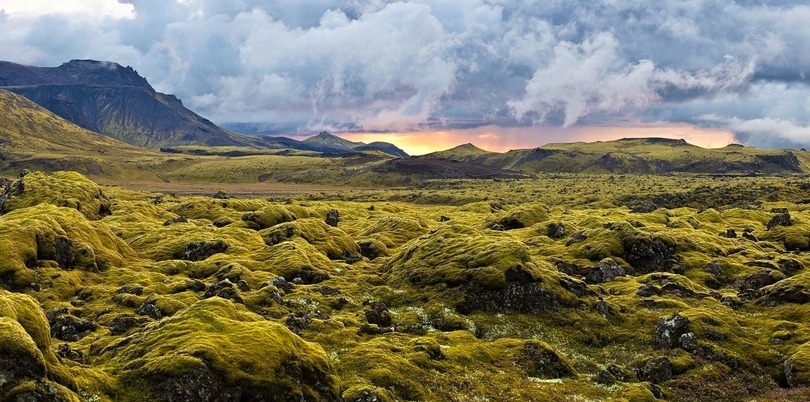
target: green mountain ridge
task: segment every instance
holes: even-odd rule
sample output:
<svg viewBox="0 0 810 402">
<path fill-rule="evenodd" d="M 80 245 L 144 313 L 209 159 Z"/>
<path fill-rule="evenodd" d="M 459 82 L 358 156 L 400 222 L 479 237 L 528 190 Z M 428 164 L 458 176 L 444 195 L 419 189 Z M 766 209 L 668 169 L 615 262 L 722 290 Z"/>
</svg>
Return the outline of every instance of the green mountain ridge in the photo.
<svg viewBox="0 0 810 402">
<path fill-rule="evenodd" d="M 685 141 L 662 138 L 627 138 L 613 141 L 562 143 L 549 144 L 539 148 L 512 150 L 502 153 L 485 151 L 470 144 L 462 145 L 448 150 L 436 152 L 422 156 L 425 158 L 455 160 L 526 173 L 559 172 L 663 174 L 670 173 L 761 174 L 802 173 L 810 171 L 810 154 L 802 150 L 773 150 L 750 147 L 732 146 L 716 149 L 707 149 L 690 144 Z"/>
</svg>

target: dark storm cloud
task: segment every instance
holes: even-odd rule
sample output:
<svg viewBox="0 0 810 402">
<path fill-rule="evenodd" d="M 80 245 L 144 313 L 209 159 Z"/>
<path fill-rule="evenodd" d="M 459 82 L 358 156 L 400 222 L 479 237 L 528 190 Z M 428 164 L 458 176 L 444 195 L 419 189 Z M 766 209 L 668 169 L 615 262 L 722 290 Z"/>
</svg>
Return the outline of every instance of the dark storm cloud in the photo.
<svg viewBox="0 0 810 402">
<path fill-rule="evenodd" d="M 543 125 L 621 124 L 634 121 L 681 122 L 733 130 L 741 141 L 758 145 L 810 145 L 810 53 L 803 50 L 810 41 L 810 6 L 798 1 L 684 0 L 643 1 L 537 0 L 431 0 L 413 1 L 355 0 L 265 1 L 253 0 L 119 0 L 135 8 L 132 19 L 106 19 L 90 23 L 74 16 L 48 15 L 25 21 L 0 13 L 0 50 L 6 59 L 31 64 L 55 65 L 72 58 L 106 59 L 133 66 L 160 90 L 177 94 L 191 107 L 220 123 L 239 123 L 238 128 L 275 131 L 312 131 L 324 129 L 401 130 L 428 126 L 465 127 L 494 123 L 502 126 Z"/>
</svg>

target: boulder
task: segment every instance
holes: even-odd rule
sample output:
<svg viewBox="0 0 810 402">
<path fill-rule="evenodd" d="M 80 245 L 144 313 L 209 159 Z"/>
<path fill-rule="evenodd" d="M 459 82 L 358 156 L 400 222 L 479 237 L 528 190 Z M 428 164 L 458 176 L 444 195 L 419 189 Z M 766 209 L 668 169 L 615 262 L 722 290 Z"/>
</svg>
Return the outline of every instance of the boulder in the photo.
<svg viewBox="0 0 810 402">
<path fill-rule="evenodd" d="M 636 375 L 640 381 L 647 381 L 655 384 L 659 384 L 665 382 L 673 377 L 673 366 L 670 360 L 665 357 L 659 357 L 657 358 L 652 358 L 645 361 L 642 366 L 636 369 Z"/>
<path fill-rule="evenodd" d="M 673 316 L 660 318 L 656 327 L 653 339 L 653 347 L 657 349 L 669 349 L 677 347 L 681 336 L 689 332 L 689 319 L 677 313 L 676 312 Z"/>
<path fill-rule="evenodd" d="M 598 284 L 612 281 L 617 277 L 626 275 L 626 271 L 611 259 L 606 259 L 596 264 L 585 278 L 585 282 L 589 284 Z"/>
</svg>

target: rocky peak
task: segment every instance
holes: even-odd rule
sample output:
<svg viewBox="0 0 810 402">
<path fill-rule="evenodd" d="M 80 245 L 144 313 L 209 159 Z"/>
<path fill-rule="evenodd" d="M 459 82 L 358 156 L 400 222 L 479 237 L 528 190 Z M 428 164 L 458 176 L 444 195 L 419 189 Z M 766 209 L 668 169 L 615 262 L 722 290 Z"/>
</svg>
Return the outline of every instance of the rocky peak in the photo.
<svg viewBox="0 0 810 402">
<path fill-rule="evenodd" d="M 112 86 L 132 86 L 152 89 L 146 79 L 140 75 L 130 66 L 124 67 L 117 63 L 107 61 L 85 60 L 72 60 L 57 67 L 57 69 L 65 72 L 74 83 L 78 84 Z"/>
</svg>

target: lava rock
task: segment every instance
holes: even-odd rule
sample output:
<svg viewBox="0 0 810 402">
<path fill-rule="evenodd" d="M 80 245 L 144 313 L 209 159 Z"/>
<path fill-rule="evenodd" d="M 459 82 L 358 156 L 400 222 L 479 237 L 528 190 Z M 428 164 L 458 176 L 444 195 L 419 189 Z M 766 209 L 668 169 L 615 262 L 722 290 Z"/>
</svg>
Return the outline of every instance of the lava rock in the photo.
<svg viewBox="0 0 810 402">
<path fill-rule="evenodd" d="M 563 223 L 550 223 L 547 228 L 547 236 L 553 239 L 559 239 L 565 236 L 565 227 Z"/>
<path fill-rule="evenodd" d="M 208 298 L 216 296 L 226 299 L 230 299 L 240 303 L 244 303 L 243 302 L 238 289 L 230 280 L 226 278 L 214 284 L 211 284 L 206 291 L 203 297 Z"/>
<path fill-rule="evenodd" d="M 57 308 L 52 310 L 46 315 L 51 329 L 50 333 L 52 337 L 65 341 L 77 341 L 86 336 L 97 329 L 98 325 L 90 321 L 79 319 L 69 314 L 66 308 Z"/>
<path fill-rule="evenodd" d="M 668 263 L 676 251 L 676 246 L 669 243 L 659 238 L 652 239 L 654 240 L 638 239 L 625 242 L 624 246 L 626 251 L 626 260 L 637 273 L 644 274 L 668 269 Z"/>
<path fill-rule="evenodd" d="M 162 315 L 161 311 L 155 304 L 147 302 L 143 302 L 136 311 L 136 313 L 143 316 L 147 316 L 157 320 L 161 319 Z"/>
<path fill-rule="evenodd" d="M 789 212 L 783 212 L 775 216 L 768 222 L 766 226 L 768 231 L 777 226 L 792 226 L 791 216 Z"/>
<path fill-rule="evenodd" d="M 585 283 L 567 278 L 562 278 L 558 281 L 562 287 L 576 295 L 578 297 L 583 297 L 587 295 L 592 295 L 595 293 L 589 289 Z"/>
<path fill-rule="evenodd" d="M 456 310 L 460 313 L 466 315 L 474 311 L 484 311 L 517 312 L 529 314 L 535 314 L 545 311 L 560 311 L 564 306 L 573 307 L 565 304 L 553 293 L 537 283 L 508 282 L 503 289 L 486 289 L 476 285 L 467 286 L 464 301 L 456 306 Z"/>
<path fill-rule="evenodd" d="M 292 289 L 292 285 L 287 282 L 285 278 L 279 276 L 274 278 L 269 281 L 269 285 L 274 286 L 280 290 L 284 291 L 285 294 L 289 293 Z"/>
<path fill-rule="evenodd" d="M 362 260 L 363 257 L 360 255 L 358 255 L 349 250 L 345 250 L 341 253 L 344 259 L 347 264 L 353 264 Z"/>
<path fill-rule="evenodd" d="M 84 365 L 86 361 L 84 353 L 80 350 L 72 349 L 69 344 L 63 343 L 58 346 L 57 352 L 57 356 L 64 359 L 68 359 L 77 362 Z"/>
<path fill-rule="evenodd" d="M 293 332 L 300 335 L 302 331 L 308 327 L 312 321 L 312 317 L 311 312 L 307 311 L 303 312 L 290 313 L 285 321 L 285 325 Z"/>
<path fill-rule="evenodd" d="M 755 273 L 749 275 L 744 279 L 742 284 L 740 287 L 741 290 L 756 290 L 769 285 L 776 283 L 778 281 L 771 275 L 771 271 L 766 270 L 762 270 Z"/>
<path fill-rule="evenodd" d="M 589 284 L 596 284 L 608 282 L 613 280 L 617 277 L 626 275 L 626 271 L 614 261 L 610 261 L 608 262 L 600 262 L 595 265 L 585 279 L 585 282 Z"/>
<path fill-rule="evenodd" d="M 639 368 L 635 372 L 640 381 L 648 381 L 655 384 L 659 384 L 665 382 L 673 377 L 673 367 L 671 361 L 665 357 L 658 357 L 660 358 L 649 359 Z"/>
<path fill-rule="evenodd" d="M 190 261 L 202 261 L 215 254 L 225 252 L 230 246 L 222 240 L 214 240 L 207 242 L 195 242 L 187 244 L 183 251 L 175 255 L 174 258 Z"/>
<path fill-rule="evenodd" d="M 188 222 L 188 220 L 185 216 L 181 215 L 176 218 L 170 219 L 164 222 L 162 226 L 169 226 L 176 223 L 184 223 Z"/>
<path fill-rule="evenodd" d="M 735 229 L 731 228 L 730 228 L 726 230 L 725 235 L 724 237 L 729 238 L 736 238 L 737 236 Z"/>
<path fill-rule="evenodd" d="M 147 320 L 144 318 L 124 315 L 120 315 L 112 320 L 108 328 L 111 334 L 115 336 L 124 334 L 132 328 L 144 324 Z"/>
<path fill-rule="evenodd" d="M 368 323 L 371 324 L 375 324 L 381 327 L 387 327 L 391 326 L 392 320 L 390 313 L 387 308 L 386 304 L 379 302 L 373 301 L 367 304 L 370 309 L 365 311 L 365 315 Z"/>
<path fill-rule="evenodd" d="M 340 220 L 339 216 L 339 212 L 335 209 L 332 209 L 327 212 L 327 215 L 325 221 L 328 225 L 333 227 L 337 227 Z"/>
<path fill-rule="evenodd" d="M 651 283 L 647 283 L 641 287 L 636 291 L 636 295 L 643 297 L 649 297 L 660 294 L 661 289 Z"/>
<path fill-rule="evenodd" d="M 653 347 L 657 349 L 670 349 L 676 347 L 681 336 L 689 332 L 689 319 L 677 313 L 676 312 L 673 316 L 660 318 L 656 327 L 653 339 Z"/>
</svg>

